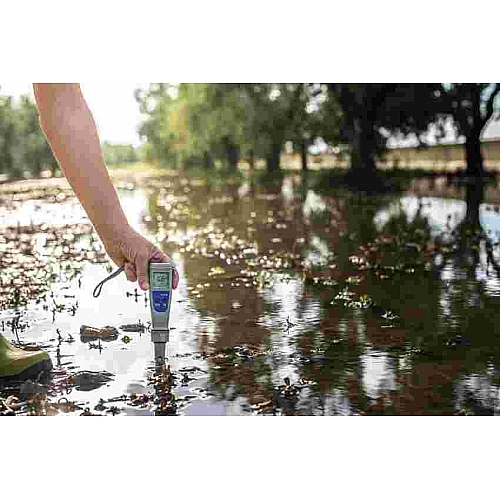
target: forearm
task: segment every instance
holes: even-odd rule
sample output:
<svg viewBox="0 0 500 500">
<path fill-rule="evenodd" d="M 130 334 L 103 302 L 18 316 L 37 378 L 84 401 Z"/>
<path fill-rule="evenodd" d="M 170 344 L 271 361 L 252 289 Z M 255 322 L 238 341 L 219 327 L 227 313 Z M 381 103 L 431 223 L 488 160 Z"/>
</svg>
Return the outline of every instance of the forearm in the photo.
<svg viewBox="0 0 500 500">
<path fill-rule="evenodd" d="M 78 84 L 33 84 L 38 107 L 41 127 L 64 174 L 102 240 L 111 239 L 130 228 L 121 207 L 117 193 L 112 183 L 104 162 L 98 135 L 93 117 L 82 95 Z"/>
</svg>

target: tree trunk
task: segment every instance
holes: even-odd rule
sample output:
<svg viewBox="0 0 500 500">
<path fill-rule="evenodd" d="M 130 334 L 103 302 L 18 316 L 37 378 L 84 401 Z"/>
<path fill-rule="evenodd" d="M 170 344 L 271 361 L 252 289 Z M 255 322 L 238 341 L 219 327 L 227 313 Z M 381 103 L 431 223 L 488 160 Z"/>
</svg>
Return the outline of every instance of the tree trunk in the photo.
<svg viewBox="0 0 500 500">
<path fill-rule="evenodd" d="M 467 164 L 466 173 L 467 176 L 475 177 L 479 177 L 485 174 L 484 168 L 483 159 L 481 148 L 480 134 L 474 133 L 469 135 L 466 139 L 466 160 Z"/>
<path fill-rule="evenodd" d="M 238 147 L 233 144 L 229 142 L 226 146 L 226 156 L 228 164 L 228 168 L 229 172 L 234 173 L 237 171 L 238 164 L 239 158 L 239 152 Z"/>
<path fill-rule="evenodd" d="M 268 172 L 276 172 L 280 170 L 281 145 L 281 143 L 274 142 L 270 152 L 266 158 Z"/>
<path fill-rule="evenodd" d="M 212 158 L 208 152 L 206 151 L 204 152 L 203 161 L 203 165 L 206 170 L 211 170 L 213 167 L 213 162 Z"/>
<path fill-rule="evenodd" d="M 307 140 L 303 138 L 302 137 L 300 146 L 301 156 L 302 171 L 306 171 L 308 170 L 307 157 L 308 148 L 307 147 Z"/>
<path fill-rule="evenodd" d="M 484 198 L 484 184 L 479 182 L 472 184 L 468 184 L 466 188 L 466 214 L 464 220 L 466 224 L 474 226 L 476 228 L 481 228 L 480 217 L 480 207 L 482 202 Z"/>
<path fill-rule="evenodd" d="M 376 147 L 374 139 L 374 134 L 373 125 L 368 119 L 355 119 L 353 134 L 353 138 L 351 150 L 351 172 L 363 175 L 376 173 Z"/>
<path fill-rule="evenodd" d="M 248 155 L 248 161 L 250 170 L 252 173 L 255 169 L 255 154 L 253 149 L 250 149 Z"/>
</svg>

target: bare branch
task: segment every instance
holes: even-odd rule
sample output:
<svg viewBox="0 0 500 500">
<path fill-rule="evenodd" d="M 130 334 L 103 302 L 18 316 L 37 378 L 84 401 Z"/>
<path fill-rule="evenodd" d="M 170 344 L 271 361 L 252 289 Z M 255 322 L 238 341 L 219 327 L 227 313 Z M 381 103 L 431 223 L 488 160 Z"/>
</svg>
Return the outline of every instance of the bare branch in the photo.
<svg viewBox="0 0 500 500">
<path fill-rule="evenodd" d="M 500 83 L 495 83 L 496 87 L 495 89 L 490 96 L 486 107 L 486 114 L 483 120 L 483 126 L 488 122 L 493 115 L 494 111 L 494 102 L 497 95 L 499 94 L 500 90 Z"/>
</svg>

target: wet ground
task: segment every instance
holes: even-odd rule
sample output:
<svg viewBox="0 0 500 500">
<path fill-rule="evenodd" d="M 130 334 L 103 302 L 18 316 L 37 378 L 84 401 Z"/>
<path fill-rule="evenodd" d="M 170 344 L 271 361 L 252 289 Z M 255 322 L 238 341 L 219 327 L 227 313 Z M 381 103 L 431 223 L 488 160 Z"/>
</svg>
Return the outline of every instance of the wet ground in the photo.
<svg viewBox="0 0 500 500">
<path fill-rule="evenodd" d="M 91 297 L 95 285 L 114 269 L 72 192 L 58 179 L 0 185 L 0 330 L 11 342 L 49 351 L 55 367 L 51 378 L 0 387 L 0 412 L 22 415 L 262 415 L 480 415 L 500 412 L 500 340 L 499 207 L 491 201 L 497 198 L 499 187 L 453 186 L 446 178 L 414 179 L 402 193 L 383 196 L 349 192 L 346 188 L 329 188 L 319 175 L 266 178 L 183 177 L 176 171 L 157 176 L 122 176 L 115 181 L 130 223 L 171 255 L 178 266 L 181 281 L 173 299 L 167 371 L 154 377 L 148 323 L 150 319 L 148 296 L 121 275 L 105 284 L 99 299 Z M 99 328 L 109 325 L 117 332 L 105 341 L 79 336 L 83 325 Z"/>
</svg>

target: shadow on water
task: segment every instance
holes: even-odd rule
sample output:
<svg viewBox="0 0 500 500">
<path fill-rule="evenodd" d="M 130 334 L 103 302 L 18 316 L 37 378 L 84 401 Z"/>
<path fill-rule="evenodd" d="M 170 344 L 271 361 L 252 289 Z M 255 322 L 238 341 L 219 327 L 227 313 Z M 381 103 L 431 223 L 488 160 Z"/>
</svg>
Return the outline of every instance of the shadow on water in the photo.
<svg viewBox="0 0 500 500">
<path fill-rule="evenodd" d="M 112 269 L 87 219 L 64 184 L 27 191 L 14 184 L 0 192 L 0 256 L 2 271 L 0 325 L 5 336 L 30 348 L 42 347 L 51 353 L 55 367 L 51 380 L 0 388 L 4 411 L 38 414 L 167 415 L 305 415 L 364 414 L 368 415 L 495 414 L 498 410 L 500 375 L 500 342 L 496 330 L 500 292 L 499 267 L 500 211 L 496 202 L 498 187 L 479 185 L 453 186 L 444 178 L 406 178 L 403 192 L 351 191 L 340 185 L 327 185 L 317 173 L 228 178 L 167 172 L 159 177 L 133 177 L 118 182 L 120 196 L 131 223 L 173 256 L 182 278 L 173 303 L 167 372 L 160 376 L 152 371 L 152 349 L 148 332 L 149 310 L 148 297 L 122 276 L 107 285 L 99 301 L 91 297 L 91 289 Z M 117 334 L 106 341 L 85 341 L 78 336 L 82 325 L 115 327 Z"/>
</svg>

